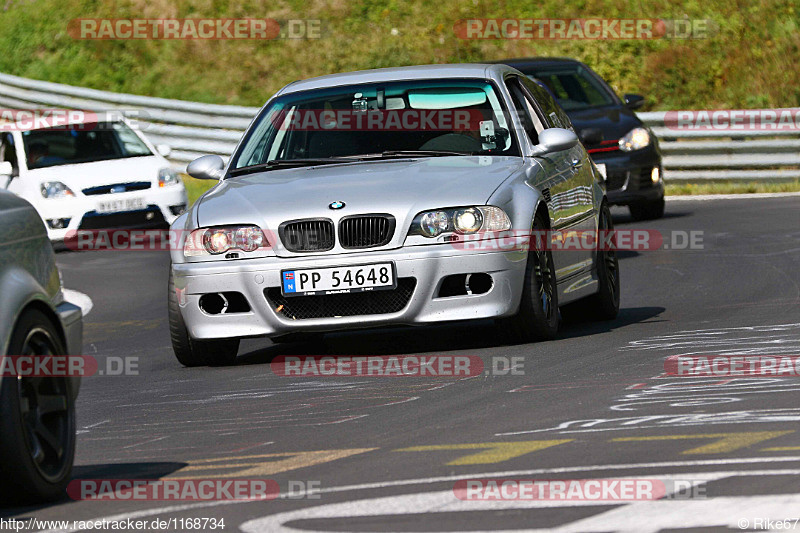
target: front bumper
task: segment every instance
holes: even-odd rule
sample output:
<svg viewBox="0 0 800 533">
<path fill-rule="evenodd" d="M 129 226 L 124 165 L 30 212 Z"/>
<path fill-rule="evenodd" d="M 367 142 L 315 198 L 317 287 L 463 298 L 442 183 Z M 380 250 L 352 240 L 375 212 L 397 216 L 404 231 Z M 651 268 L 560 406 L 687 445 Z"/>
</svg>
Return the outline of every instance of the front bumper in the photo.
<svg viewBox="0 0 800 533">
<path fill-rule="evenodd" d="M 256 259 L 173 264 L 175 287 L 179 294 L 180 310 L 191 337 L 197 339 L 239 338 L 259 336 L 275 336 L 293 332 L 330 331 L 390 325 L 408 325 L 509 316 L 518 310 L 527 254 L 516 252 L 499 252 L 477 253 L 457 250 L 447 245 L 428 245 L 378 252 L 362 252 L 324 256 Z M 398 312 L 293 320 L 273 309 L 265 294 L 265 289 L 281 287 L 280 272 L 285 269 L 294 269 L 360 265 L 388 261 L 394 263 L 398 280 L 415 278 L 416 284 L 407 304 Z M 438 297 L 444 277 L 451 275 L 489 273 L 493 282 L 491 288 L 483 294 Z M 202 294 L 234 291 L 246 296 L 251 312 L 210 315 L 201 310 L 199 302 Z"/>
<path fill-rule="evenodd" d="M 44 221 L 51 241 L 63 241 L 67 235 L 81 229 L 103 229 L 165 227 L 173 222 L 179 215 L 173 213 L 174 206 L 187 206 L 187 195 L 183 186 L 171 186 L 162 188 L 154 188 L 143 191 L 136 191 L 113 194 L 44 200 L 35 205 Z M 130 198 L 142 198 L 147 208 L 135 211 L 125 211 L 102 214 L 97 212 L 97 203 L 112 200 L 124 200 Z M 69 219 L 69 223 L 63 228 L 53 229 L 48 221 Z"/>
<path fill-rule="evenodd" d="M 636 152 L 623 152 L 617 151 L 591 154 L 596 164 L 606 164 L 606 193 L 609 203 L 613 205 L 627 205 L 638 202 L 656 200 L 664 196 L 664 186 L 662 160 L 660 154 L 656 148 L 651 146 Z M 657 183 L 652 182 L 651 175 L 653 168 L 659 168 L 659 173 L 661 177 Z"/>
</svg>

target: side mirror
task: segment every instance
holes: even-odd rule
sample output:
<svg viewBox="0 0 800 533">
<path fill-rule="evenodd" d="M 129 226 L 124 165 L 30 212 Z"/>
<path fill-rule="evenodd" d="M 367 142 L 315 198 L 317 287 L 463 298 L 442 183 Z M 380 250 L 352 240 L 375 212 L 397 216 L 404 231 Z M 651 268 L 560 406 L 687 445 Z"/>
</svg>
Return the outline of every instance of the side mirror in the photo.
<svg viewBox="0 0 800 533">
<path fill-rule="evenodd" d="M 0 176 L 8 177 L 12 177 L 14 173 L 13 172 L 13 167 L 10 161 L 4 161 L 0 163 Z"/>
<path fill-rule="evenodd" d="M 172 153 L 172 150 L 170 146 L 165 144 L 160 144 L 156 146 L 156 148 L 157 152 L 162 156 L 166 158 Z"/>
<path fill-rule="evenodd" d="M 645 100 L 643 96 L 638 94 L 624 94 L 624 100 L 625 104 L 628 108 L 632 110 L 640 108 L 644 103 Z"/>
<path fill-rule="evenodd" d="M 580 131 L 579 136 L 584 145 L 588 146 L 601 144 L 603 140 L 603 134 L 601 129 L 595 128 L 585 128 Z"/>
<path fill-rule="evenodd" d="M 554 152 L 558 152 L 567 150 L 577 145 L 579 141 L 577 135 L 572 131 L 560 128 L 550 128 L 543 131 L 539 134 L 539 144 L 533 148 L 532 156 L 539 156 Z"/>
<path fill-rule="evenodd" d="M 197 179 L 220 180 L 222 177 L 225 164 L 222 158 L 217 155 L 205 155 L 191 162 L 187 167 L 187 173 L 192 177 Z"/>
</svg>

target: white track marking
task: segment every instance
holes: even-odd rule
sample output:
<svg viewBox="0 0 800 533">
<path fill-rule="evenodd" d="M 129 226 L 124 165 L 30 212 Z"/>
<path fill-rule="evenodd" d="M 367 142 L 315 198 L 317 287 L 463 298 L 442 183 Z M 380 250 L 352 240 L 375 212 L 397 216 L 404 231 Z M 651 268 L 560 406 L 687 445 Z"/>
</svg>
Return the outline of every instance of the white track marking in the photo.
<svg viewBox="0 0 800 533">
<path fill-rule="evenodd" d="M 677 195 L 671 196 L 669 195 L 664 198 L 668 201 L 697 201 L 720 200 L 758 199 L 796 197 L 800 197 L 800 192 L 786 192 L 784 193 L 754 193 L 732 194 L 689 195 Z"/>
<path fill-rule="evenodd" d="M 89 296 L 80 292 L 68 289 L 61 289 L 65 300 L 81 308 L 84 317 L 88 315 L 93 307 L 93 302 Z"/>
<path fill-rule="evenodd" d="M 609 471 L 645 468 L 684 467 L 765 463 L 800 462 L 800 456 L 781 456 L 777 457 L 759 457 L 728 459 L 662 462 L 629 464 L 595 465 L 538 469 L 517 471 L 474 473 L 459 475 L 390 481 L 316 489 L 313 494 L 348 492 L 358 490 L 377 489 L 461 480 L 465 479 L 518 477 L 542 474 L 554 474 L 574 472 Z M 109 522 L 140 518 L 157 515 L 227 505 L 253 503 L 252 501 L 238 500 L 224 500 L 162 507 L 133 512 L 95 518 L 86 521 L 100 521 L 105 520 Z M 76 529 L 41 531 L 37 533 L 76 533 Z M 777 475 L 787 471 L 790 475 L 798 470 L 772 470 Z M 699 475 L 714 474 L 707 472 Z"/>
<path fill-rule="evenodd" d="M 298 529 L 283 525 L 293 521 L 320 519 L 370 517 L 404 514 L 410 515 L 452 513 L 475 511 L 493 512 L 514 509 L 558 508 L 588 506 L 612 506 L 608 511 L 601 511 L 596 515 L 571 522 L 560 527 L 529 531 L 549 531 L 567 533 L 590 531 L 627 531 L 640 533 L 657 532 L 663 529 L 721 525 L 736 526 L 740 517 L 782 519 L 800 504 L 800 494 L 710 498 L 702 500 L 663 500 L 631 503 L 619 502 L 536 500 L 502 501 L 466 501 L 458 499 L 451 488 L 450 490 L 365 499 L 325 505 L 270 515 L 244 523 L 239 528 L 246 533 L 283 532 L 310 532 L 309 527 Z M 696 482 L 712 481 L 741 476 L 798 475 L 800 470 L 709 472 L 651 476 L 665 481 L 690 479 Z M 504 531 L 519 531 L 492 529 L 493 533 Z"/>
</svg>

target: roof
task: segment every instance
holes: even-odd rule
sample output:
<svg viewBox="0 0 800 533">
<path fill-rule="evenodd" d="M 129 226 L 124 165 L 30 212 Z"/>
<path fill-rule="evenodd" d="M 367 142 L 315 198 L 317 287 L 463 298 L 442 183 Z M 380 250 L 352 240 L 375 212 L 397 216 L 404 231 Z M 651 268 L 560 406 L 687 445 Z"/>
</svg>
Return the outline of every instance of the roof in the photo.
<svg viewBox="0 0 800 533">
<path fill-rule="evenodd" d="M 499 64 L 441 64 L 437 65 L 429 65 L 389 68 L 358 71 L 322 76 L 294 82 L 286 86 L 277 93 L 280 95 L 303 91 L 340 86 L 373 83 L 407 80 L 452 78 L 477 78 L 484 79 L 501 77 L 503 72 L 508 70 L 507 66 Z"/>
<path fill-rule="evenodd" d="M 500 63 L 508 65 L 518 69 L 530 66 L 555 66 L 560 64 L 563 65 L 585 65 L 580 61 L 574 58 L 558 57 L 531 57 L 527 58 L 512 58 L 496 61 Z"/>
</svg>

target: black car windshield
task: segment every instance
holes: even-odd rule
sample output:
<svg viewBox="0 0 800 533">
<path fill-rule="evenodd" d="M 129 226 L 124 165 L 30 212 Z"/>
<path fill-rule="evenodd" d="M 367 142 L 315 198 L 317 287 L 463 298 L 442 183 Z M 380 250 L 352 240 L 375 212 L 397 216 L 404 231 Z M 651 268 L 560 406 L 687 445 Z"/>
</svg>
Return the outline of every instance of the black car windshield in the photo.
<svg viewBox="0 0 800 533">
<path fill-rule="evenodd" d="M 615 97 L 605 85 L 595 75 L 582 65 L 574 64 L 522 68 L 521 70 L 532 79 L 540 81 L 545 84 L 565 111 L 613 105 L 617 103 Z"/>
<path fill-rule="evenodd" d="M 151 151 L 139 137 L 123 122 L 107 122 L 87 123 L 26 131 L 22 134 L 28 169 L 32 169 L 140 156 L 152 155 Z"/>
<path fill-rule="evenodd" d="M 298 160 L 313 162 L 335 158 L 417 157 L 467 154 L 476 155 L 519 155 L 502 101 L 492 84 L 485 80 L 453 79 L 449 80 L 422 80 L 346 86 L 294 93 L 278 97 L 262 113 L 234 158 L 231 168 L 235 170 L 266 165 L 276 168 L 276 162 Z"/>
</svg>

